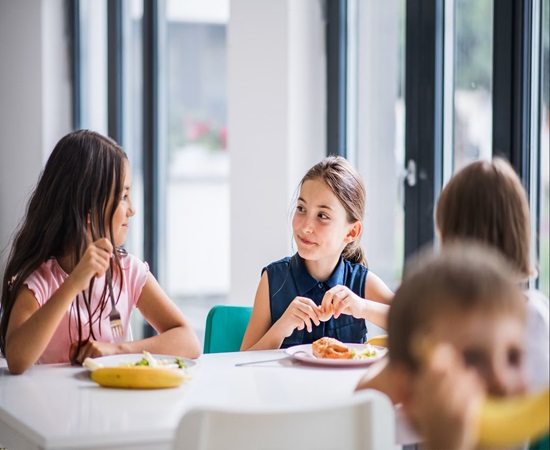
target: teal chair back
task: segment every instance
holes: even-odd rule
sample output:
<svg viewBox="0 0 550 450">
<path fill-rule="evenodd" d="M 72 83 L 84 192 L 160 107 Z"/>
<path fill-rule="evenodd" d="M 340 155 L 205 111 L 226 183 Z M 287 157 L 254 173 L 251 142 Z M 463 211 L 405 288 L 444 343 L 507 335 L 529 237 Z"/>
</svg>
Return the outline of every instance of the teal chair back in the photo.
<svg viewBox="0 0 550 450">
<path fill-rule="evenodd" d="M 204 353 L 216 353 L 240 351 L 240 347 L 252 312 L 252 306 L 222 305 L 215 305 L 209 312 L 206 320 L 204 346 Z"/>
</svg>

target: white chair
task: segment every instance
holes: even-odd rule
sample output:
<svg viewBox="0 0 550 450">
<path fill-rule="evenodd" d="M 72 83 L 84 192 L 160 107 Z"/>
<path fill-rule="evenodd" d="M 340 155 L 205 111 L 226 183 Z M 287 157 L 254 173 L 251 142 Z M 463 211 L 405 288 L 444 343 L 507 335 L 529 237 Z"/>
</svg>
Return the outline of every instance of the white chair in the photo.
<svg viewBox="0 0 550 450">
<path fill-rule="evenodd" d="M 377 391 L 367 389 L 336 403 L 314 408 L 305 406 L 298 410 L 294 409 L 230 410 L 223 410 L 210 407 L 193 408 L 182 417 L 176 432 L 174 450 L 192 449 L 197 450 L 284 450 L 288 449 L 313 450 L 392 450 L 398 448 L 395 444 L 395 412 L 389 398 Z"/>
</svg>

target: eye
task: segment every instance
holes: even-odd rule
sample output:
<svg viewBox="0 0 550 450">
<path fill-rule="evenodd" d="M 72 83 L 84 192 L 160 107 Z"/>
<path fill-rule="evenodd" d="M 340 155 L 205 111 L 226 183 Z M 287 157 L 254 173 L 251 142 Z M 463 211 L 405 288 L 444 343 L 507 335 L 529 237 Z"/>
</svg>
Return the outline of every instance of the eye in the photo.
<svg viewBox="0 0 550 450">
<path fill-rule="evenodd" d="M 319 213 L 318 216 L 320 219 L 326 220 L 324 219 L 329 219 L 329 218 L 326 214 L 322 213 Z"/>
<path fill-rule="evenodd" d="M 296 211 L 300 213 L 301 213 L 305 212 L 305 208 L 301 205 L 297 205 L 296 207 Z"/>
</svg>

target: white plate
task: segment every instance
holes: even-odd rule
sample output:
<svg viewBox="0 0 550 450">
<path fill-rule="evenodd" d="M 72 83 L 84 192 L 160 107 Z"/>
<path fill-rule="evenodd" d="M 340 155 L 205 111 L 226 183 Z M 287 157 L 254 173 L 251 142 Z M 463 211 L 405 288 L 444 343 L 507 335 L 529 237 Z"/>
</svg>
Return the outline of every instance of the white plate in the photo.
<svg viewBox="0 0 550 450">
<path fill-rule="evenodd" d="M 370 346 L 375 348 L 379 351 L 379 355 L 363 359 L 340 359 L 318 358 L 313 355 L 311 344 L 303 344 L 290 347 L 286 349 L 286 353 L 296 360 L 305 363 L 314 365 L 338 367 L 367 366 L 380 359 L 386 354 L 387 350 L 386 348 L 377 346 Z M 358 351 L 362 351 L 366 349 L 367 345 L 363 344 L 345 343 L 348 347 L 357 349 Z"/>
<path fill-rule="evenodd" d="M 135 363 L 141 360 L 145 356 L 142 354 L 119 354 L 115 355 L 112 355 L 94 358 L 94 361 L 101 364 L 105 367 L 118 367 L 127 363 Z M 174 356 L 167 355 L 151 354 L 155 359 L 159 361 L 164 360 L 173 361 L 177 358 Z M 196 365 L 196 362 L 190 359 L 186 358 L 180 358 L 184 360 L 187 369 L 188 369 Z"/>
</svg>

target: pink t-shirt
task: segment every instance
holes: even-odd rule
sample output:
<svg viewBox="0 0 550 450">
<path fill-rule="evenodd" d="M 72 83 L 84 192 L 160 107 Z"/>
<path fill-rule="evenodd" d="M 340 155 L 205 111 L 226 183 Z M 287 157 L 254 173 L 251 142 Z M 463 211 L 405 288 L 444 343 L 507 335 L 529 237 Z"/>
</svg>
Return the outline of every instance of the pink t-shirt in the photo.
<svg viewBox="0 0 550 450">
<path fill-rule="evenodd" d="M 125 333 L 129 328 L 129 324 L 131 313 L 136 306 L 149 272 L 148 265 L 132 255 L 128 254 L 121 258 L 124 280 L 122 290 L 116 304 L 117 309 L 120 313 Z M 68 309 L 47 347 L 37 362 L 39 364 L 68 362 L 71 342 L 78 339 L 78 333 L 77 312 L 73 303 Z M 57 259 L 53 258 L 45 262 L 26 279 L 24 284 L 33 292 L 39 305 L 43 306 L 58 289 L 68 276 L 59 265 Z M 96 341 L 113 342 L 110 328 L 109 317 L 111 306 L 109 301 L 103 312 L 101 320 L 94 320 L 92 326 Z M 92 294 L 91 309 L 92 313 L 99 303 L 105 284 L 105 276 L 95 280 Z M 88 317 L 85 307 L 79 305 L 82 323 L 88 324 Z M 116 298 L 120 289 L 120 283 L 117 277 L 113 277 L 113 290 Z M 83 331 L 83 338 L 88 337 L 88 331 Z M 80 295 L 78 304 L 83 303 Z"/>
</svg>

